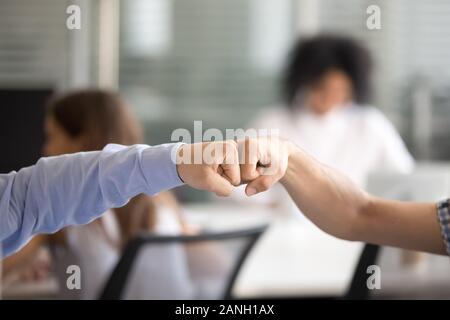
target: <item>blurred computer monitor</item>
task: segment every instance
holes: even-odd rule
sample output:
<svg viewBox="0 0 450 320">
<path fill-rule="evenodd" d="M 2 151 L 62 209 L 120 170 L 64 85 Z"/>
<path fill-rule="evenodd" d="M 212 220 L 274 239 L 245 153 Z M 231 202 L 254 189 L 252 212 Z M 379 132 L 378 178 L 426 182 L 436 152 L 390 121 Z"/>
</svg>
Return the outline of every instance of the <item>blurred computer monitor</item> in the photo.
<svg viewBox="0 0 450 320">
<path fill-rule="evenodd" d="M 0 147 L 2 151 L 0 158 L 0 173 L 7 173 L 33 164 L 38 160 L 41 155 L 41 151 L 44 140 L 44 132 L 43 128 L 45 112 L 45 103 L 52 93 L 51 89 L 0 89 Z"/>
</svg>

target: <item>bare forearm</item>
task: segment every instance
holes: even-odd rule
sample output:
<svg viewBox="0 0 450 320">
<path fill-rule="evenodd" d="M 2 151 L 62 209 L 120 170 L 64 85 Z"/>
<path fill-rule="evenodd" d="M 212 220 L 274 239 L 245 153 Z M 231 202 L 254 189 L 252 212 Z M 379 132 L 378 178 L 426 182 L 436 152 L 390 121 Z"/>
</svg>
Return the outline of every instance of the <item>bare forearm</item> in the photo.
<svg viewBox="0 0 450 320">
<path fill-rule="evenodd" d="M 445 249 L 440 236 L 439 224 L 437 220 L 435 204 L 408 203 L 384 200 L 372 196 L 363 191 L 342 174 L 318 162 L 298 148 L 290 146 L 289 164 L 285 175 L 281 181 L 284 186 L 302 212 L 314 223 L 324 231 L 340 238 L 425 251 L 441 254 L 445 254 Z"/>
<path fill-rule="evenodd" d="M 368 205 L 370 201 L 370 196 L 358 188 L 348 179 L 344 176 L 329 168 L 321 164 L 297 147 L 291 145 L 288 167 L 286 173 L 281 182 L 284 186 L 296 204 L 305 215 L 314 223 L 326 232 L 341 238 L 351 239 L 355 233 L 359 212 L 363 210 L 362 208 Z"/>
<path fill-rule="evenodd" d="M 441 237 L 439 224 L 437 216 L 437 209 L 435 203 L 420 203 L 393 201 L 376 198 L 372 198 L 369 206 L 359 214 L 359 225 L 358 232 L 355 236 L 356 238 L 367 242 L 433 253 L 446 255 L 444 243 Z"/>
</svg>

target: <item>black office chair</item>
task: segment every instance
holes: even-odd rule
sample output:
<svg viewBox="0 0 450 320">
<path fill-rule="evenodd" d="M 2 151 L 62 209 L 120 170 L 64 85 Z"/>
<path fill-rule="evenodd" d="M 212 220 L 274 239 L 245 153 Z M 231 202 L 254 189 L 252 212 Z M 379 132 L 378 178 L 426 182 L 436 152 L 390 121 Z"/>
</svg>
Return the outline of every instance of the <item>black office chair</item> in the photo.
<svg viewBox="0 0 450 320">
<path fill-rule="evenodd" d="M 348 299 L 352 300 L 359 299 L 369 299 L 370 295 L 370 291 L 367 285 L 367 280 L 369 276 L 367 273 L 368 266 L 376 264 L 377 259 L 380 249 L 379 245 L 366 244 L 362 252 L 359 260 L 354 272 L 354 274 L 348 290 L 343 299 Z"/>
<path fill-rule="evenodd" d="M 131 299 L 231 299 L 231 294 L 238 274 L 246 258 L 256 242 L 266 229 L 267 224 L 253 228 L 235 231 L 216 233 L 204 233 L 192 236 L 161 236 L 146 234 L 141 234 L 129 242 L 125 248 L 122 256 L 109 278 L 99 299 L 104 300 Z M 133 287 L 134 294 L 128 291 Z"/>
<path fill-rule="evenodd" d="M 370 274 L 367 274 L 367 270 L 368 266 L 376 264 L 378 255 L 381 249 L 381 247 L 377 245 L 369 244 L 365 244 L 357 264 L 354 271 L 352 279 L 345 294 L 341 297 L 330 296 L 318 297 L 303 297 L 299 299 L 304 300 L 366 300 L 370 298 L 370 290 L 367 285 L 367 280 Z"/>
<path fill-rule="evenodd" d="M 272 300 L 276 299 L 291 300 L 362 300 L 370 298 L 370 291 L 367 285 L 367 280 L 369 276 L 367 273 L 367 267 L 376 264 L 378 255 L 381 249 L 381 246 L 370 244 L 365 244 L 357 264 L 354 270 L 352 279 L 346 291 L 343 296 L 299 296 L 273 297 L 269 297 L 257 298 L 265 300 L 268 299 Z"/>
</svg>

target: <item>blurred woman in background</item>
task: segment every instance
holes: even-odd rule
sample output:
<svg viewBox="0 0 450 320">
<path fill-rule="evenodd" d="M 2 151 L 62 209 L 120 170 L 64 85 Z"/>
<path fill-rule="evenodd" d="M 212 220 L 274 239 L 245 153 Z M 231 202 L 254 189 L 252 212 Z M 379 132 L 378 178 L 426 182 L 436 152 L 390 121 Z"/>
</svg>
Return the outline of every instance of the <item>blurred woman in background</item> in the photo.
<svg viewBox="0 0 450 320">
<path fill-rule="evenodd" d="M 287 138 L 311 154 L 320 161 L 338 169 L 344 173 L 360 186 L 365 187 L 370 172 L 382 170 L 408 174 L 413 169 L 414 161 L 391 122 L 377 109 L 367 104 L 370 98 L 370 83 L 372 64 L 369 52 L 357 42 L 349 38 L 329 35 L 325 35 L 298 42 L 293 49 L 282 78 L 283 105 L 270 108 L 259 115 L 249 127 L 260 129 L 278 129 L 281 136 Z M 281 188 L 275 188 L 274 190 L 257 196 L 257 201 L 274 205 L 281 203 L 291 203 Z"/>
<path fill-rule="evenodd" d="M 111 210 L 98 219 L 87 225 L 66 228 L 56 234 L 37 236 L 19 252 L 3 261 L 4 276 L 7 277 L 16 272 L 25 274 L 27 278 L 39 278 L 45 275 L 45 265 L 40 262 L 32 268 L 28 266 L 35 261 L 43 245 L 49 245 L 52 255 L 52 267 L 56 271 L 62 298 L 77 299 L 93 299 L 97 298 L 116 263 L 120 257 L 121 249 L 133 236 L 142 231 L 173 235 L 190 231 L 182 220 L 181 211 L 175 198 L 170 192 L 164 192 L 154 196 L 140 195 L 133 198 L 124 207 Z M 100 150 L 109 143 L 128 145 L 142 143 L 141 128 L 128 107 L 118 94 L 99 90 L 89 90 L 76 92 L 53 99 L 49 104 L 45 124 L 46 140 L 43 154 L 50 156 L 86 151 Z M 78 265 L 82 271 L 82 290 L 68 290 L 66 286 L 67 275 L 66 268 L 70 265 Z M 145 298 L 142 288 L 129 288 L 130 295 L 135 298 Z M 143 295 L 139 296 L 133 295 L 133 290 Z"/>
</svg>

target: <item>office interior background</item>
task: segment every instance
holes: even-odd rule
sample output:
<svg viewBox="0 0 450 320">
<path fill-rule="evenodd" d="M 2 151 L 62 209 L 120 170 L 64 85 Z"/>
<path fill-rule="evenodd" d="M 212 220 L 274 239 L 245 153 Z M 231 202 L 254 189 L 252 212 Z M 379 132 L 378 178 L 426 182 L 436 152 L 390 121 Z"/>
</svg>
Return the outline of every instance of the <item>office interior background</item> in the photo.
<svg viewBox="0 0 450 320">
<path fill-rule="evenodd" d="M 117 89 L 131 105 L 145 130 L 145 143 L 152 144 L 169 142 L 173 129 L 184 128 L 192 130 L 194 120 L 203 120 L 203 128 L 244 128 L 257 113 L 279 101 L 279 77 L 290 48 L 297 39 L 330 32 L 355 37 L 369 48 L 375 60 L 373 102 L 395 125 L 416 160 L 430 170 L 448 170 L 446 164 L 450 159 L 450 2 L 445 0 L 380 0 L 375 2 L 368 0 L 221 0 L 67 0 L 0 0 L 0 89 L 39 89 L 57 92 L 80 88 L 97 87 Z M 450 298 L 450 278 L 447 258 L 425 254 L 410 265 L 403 265 L 398 250 L 384 248 L 378 259 L 383 272 L 382 289 L 371 292 L 372 298 Z M 317 291 L 308 292 L 299 280 L 291 287 L 277 287 L 274 296 L 316 296 L 344 280 L 334 278 L 328 283 L 319 283 Z M 217 201 L 205 193 L 184 189 L 179 192 L 180 199 L 193 206 Z M 81 30 L 69 30 L 66 26 L 66 9 L 71 3 L 81 7 Z M 366 27 L 367 7 L 376 3 L 381 9 L 381 30 L 370 30 Z M 12 106 L 0 101 L 3 122 L 10 122 L 4 116 Z M 282 258 L 291 254 L 287 251 L 272 258 L 282 265 Z M 328 258 L 328 270 L 340 267 Z M 294 279 L 296 270 L 289 269 L 287 259 L 284 266 Z M 260 279 L 277 276 L 260 271 Z M 258 287 L 241 292 L 258 295 Z M 312 280 L 320 281 L 319 275 Z M 290 282 L 280 279 L 281 284 Z"/>
</svg>

